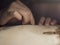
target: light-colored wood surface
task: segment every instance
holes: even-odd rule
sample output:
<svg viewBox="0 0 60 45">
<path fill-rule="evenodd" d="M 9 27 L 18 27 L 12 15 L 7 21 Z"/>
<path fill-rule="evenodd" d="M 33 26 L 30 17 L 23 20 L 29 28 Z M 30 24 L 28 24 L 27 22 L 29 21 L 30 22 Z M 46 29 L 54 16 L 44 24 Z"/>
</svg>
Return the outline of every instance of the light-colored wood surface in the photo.
<svg viewBox="0 0 60 45">
<path fill-rule="evenodd" d="M 58 33 L 56 33 L 56 30 L 59 28 L 56 26 L 44 26 L 30 25 L 22 25 L 18 26 L 6 27 L 0 28 L 1 32 L 0 30 L 0 45 L 60 45 L 60 38 Z"/>
</svg>

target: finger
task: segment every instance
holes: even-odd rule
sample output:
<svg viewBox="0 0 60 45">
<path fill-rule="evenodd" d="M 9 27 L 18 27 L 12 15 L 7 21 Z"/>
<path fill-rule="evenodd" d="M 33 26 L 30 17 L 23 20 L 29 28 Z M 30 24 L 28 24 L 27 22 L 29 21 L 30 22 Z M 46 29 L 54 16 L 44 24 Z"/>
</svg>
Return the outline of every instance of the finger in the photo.
<svg viewBox="0 0 60 45">
<path fill-rule="evenodd" d="M 8 17 L 7 17 L 3 19 L 1 19 L 1 25 L 5 25 L 5 24 L 14 17 L 10 16 Z"/>
<path fill-rule="evenodd" d="M 21 20 L 22 20 L 22 15 L 20 14 L 16 11 L 14 11 L 13 15 L 16 19 Z"/>
<path fill-rule="evenodd" d="M 43 25 L 44 21 L 45 21 L 45 17 L 41 17 L 41 18 L 38 25 Z"/>
<path fill-rule="evenodd" d="M 54 19 L 50 24 L 52 25 L 56 25 L 57 23 L 56 19 L 55 21 Z"/>
<path fill-rule="evenodd" d="M 7 23 L 9 23 L 7 22 L 13 18 L 15 18 L 19 20 L 22 20 L 22 16 L 16 11 L 15 11 L 10 13 L 9 12 L 10 16 L 8 16 L 4 18 L 3 18 L 1 22 L 2 22 L 1 25 L 5 25 Z"/>
<path fill-rule="evenodd" d="M 23 10 L 19 11 L 19 13 L 23 16 L 23 20 L 22 24 L 26 24 L 29 23 L 30 19 L 30 14 L 28 10 L 28 12 Z"/>
<path fill-rule="evenodd" d="M 31 14 L 30 22 L 33 26 L 35 23 L 35 21 L 33 15 Z"/>
<path fill-rule="evenodd" d="M 50 25 L 51 19 L 52 18 L 47 18 L 45 22 L 45 25 L 48 26 Z"/>
<path fill-rule="evenodd" d="M 5 25 L 7 22 L 13 18 L 13 16 L 9 14 L 9 11 L 6 15 L 5 13 L 6 16 L 2 18 L 1 19 L 1 24 L 0 22 L 1 25 Z M 8 15 L 8 16 L 7 17 L 7 15 Z"/>
</svg>

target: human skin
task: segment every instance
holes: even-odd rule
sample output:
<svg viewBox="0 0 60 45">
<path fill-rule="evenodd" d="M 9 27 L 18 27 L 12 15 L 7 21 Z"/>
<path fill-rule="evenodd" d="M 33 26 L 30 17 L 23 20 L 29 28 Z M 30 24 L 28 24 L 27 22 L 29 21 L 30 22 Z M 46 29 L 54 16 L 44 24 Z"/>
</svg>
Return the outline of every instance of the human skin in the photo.
<svg viewBox="0 0 60 45">
<path fill-rule="evenodd" d="M 8 23 L 9 24 L 10 23 L 11 25 L 11 22 L 16 24 L 19 20 L 19 23 L 21 20 L 22 22 L 22 24 L 26 24 L 30 23 L 31 24 L 35 24 L 35 22 L 34 18 L 32 14 L 32 13 L 28 7 L 21 2 L 20 1 L 16 1 L 12 3 L 11 4 L 7 10 L 5 11 L 4 12 L 4 13 L 1 19 L 0 25 L 4 25 Z M 54 19 L 52 21 L 51 17 L 49 17 L 46 15 L 45 17 L 46 12 L 47 14 L 48 8 L 50 11 L 50 6 L 47 5 L 49 4 L 37 4 L 37 3 L 32 5 L 34 5 L 33 8 L 35 9 L 32 10 L 36 9 L 38 10 L 34 10 L 36 11 L 34 12 L 39 14 L 35 15 L 34 15 L 36 20 L 37 18 L 39 21 L 35 21 L 38 22 L 38 25 L 55 25 L 57 21 Z M 43 14 L 40 15 L 39 13 L 40 11 L 40 14 L 42 11 Z M 41 18 L 38 19 L 38 18 L 39 16 Z M 39 7 L 39 5 L 40 5 L 40 6 Z M 36 8 L 34 8 L 34 7 L 35 7 Z M 41 8 L 41 11 L 40 10 Z M 47 16 L 47 19 L 46 17 Z M 22 21 L 22 20 L 23 20 L 24 21 Z M 10 21 L 10 22 L 9 23 L 9 21 Z M 37 9 L 37 8 L 38 8 L 38 9 Z M 39 10 L 39 12 L 38 11 Z M 38 17 L 37 17 L 37 16 L 38 16 Z"/>
<path fill-rule="evenodd" d="M 45 25 L 55 25 L 57 23 L 58 24 L 58 21 L 60 23 L 59 21 L 60 19 L 59 17 L 60 17 L 60 14 L 59 11 L 60 11 L 59 9 L 60 9 L 59 7 L 60 7 L 60 6 L 59 6 L 60 4 L 59 3 L 36 3 L 37 2 L 33 3 L 33 5 L 32 5 L 32 10 L 34 14 L 34 17 L 35 17 L 36 21 L 38 20 L 37 24 L 39 22 L 40 24 L 44 24 L 45 21 Z M 42 22 L 41 22 L 41 18 L 43 19 Z M 46 20 L 48 20 L 47 22 Z M 52 22 L 50 23 L 50 22 Z M 40 22 L 39 21 L 40 21 Z M 41 23 L 40 22 L 41 22 Z"/>
<path fill-rule="evenodd" d="M 31 12 L 30 9 L 18 0 L 10 4 L 9 8 L 5 11 L 4 11 L 2 15 L 4 16 L 1 16 L 0 22 L 1 20 L 0 25 L 4 25 L 10 21 L 8 20 L 12 20 L 11 19 L 16 21 L 16 20 L 20 21 L 23 20 L 22 24 L 26 24 L 29 23 L 33 25 L 34 23 L 35 25 L 34 18 L 35 17 L 33 17 Z M 14 24 L 14 21 L 13 22 Z"/>
<path fill-rule="evenodd" d="M 58 24 L 59 25 L 60 24 L 60 21 L 59 20 L 60 20 L 60 13 L 59 13 L 60 11 L 59 10 L 60 9 L 60 3 L 59 2 L 52 1 L 50 2 L 50 1 L 49 2 L 47 1 L 46 0 L 44 1 L 44 0 L 43 1 L 42 0 L 30 0 L 28 1 L 28 0 L 24 1 L 24 0 L 21 0 L 22 2 L 28 6 L 29 6 L 33 14 L 34 18 L 35 18 L 35 22 L 36 22 L 36 24 L 39 24 L 39 25 L 57 25 Z M 56 1 L 57 1 L 57 0 Z M 42 1 L 42 2 L 41 1 Z M 46 2 L 45 1 L 46 1 Z M 46 20 L 47 20 L 47 21 Z"/>
</svg>

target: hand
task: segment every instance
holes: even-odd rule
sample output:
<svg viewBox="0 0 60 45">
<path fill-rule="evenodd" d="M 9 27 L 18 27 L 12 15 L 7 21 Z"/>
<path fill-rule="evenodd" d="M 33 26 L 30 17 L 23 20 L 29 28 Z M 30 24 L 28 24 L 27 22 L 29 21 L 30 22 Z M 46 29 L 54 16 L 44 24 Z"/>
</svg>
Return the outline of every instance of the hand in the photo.
<svg viewBox="0 0 60 45">
<path fill-rule="evenodd" d="M 16 11 L 13 13 L 13 17 L 14 17 L 18 20 L 22 21 L 22 24 L 28 24 L 29 23 L 33 25 L 34 23 L 35 25 L 34 18 L 31 12 L 23 12 L 23 14 L 20 12 Z"/>
<path fill-rule="evenodd" d="M 34 19 L 31 12 L 23 12 L 23 14 L 20 14 L 20 12 L 16 11 L 10 13 L 10 14 L 8 13 L 8 16 L 5 16 L 1 19 L 1 25 L 4 25 L 7 24 L 7 23 L 9 24 L 11 22 L 13 22 L 10 24 L 15 23 L 17 21 L 18 22 L 18 21 L 22 21 L 22 24 L 28 24 L 28 23 L 32 24 L 32 25 L 35 24 Z M 11 21 L 9 22 L 9 21 Z M 8 23 L 9 22 L 9 23 Z"/>
<path fill-rule="evenodd" d="M 46 25 L 47 26 L 52 25 L 56 25 L 57 23 L 57 22 L 54 18 L 52 21 L 52 19 L 48 17 L 49 18 L 41 17 L 39 22 L 38 25 Z"/>
<path fill-rule="evenodd" d="M 21 21 L 22 19 L 22 24 L 28 24 L 26 23 L 35 24 L 33 16 L 29 8 L 21 2 L 19 1 L 18 1 L 11 3 L 11 4 L 7 10 L 7 11 L 13 14 L 8 15 L 10 14 L 7 14 L 6 10 L 4 14 L 3 12 L 4 17 L 2 18 L 1 19 L 1 24 L 0 22 L 1 25 L 5 25 L 6 24 L 10 21 L 13 23 L 17 21 Z M 7 15 L 9 16 L 4 16 Z M 14 13 L 12 13 L 12 12 L 13 12 Z"/>
</svg>

